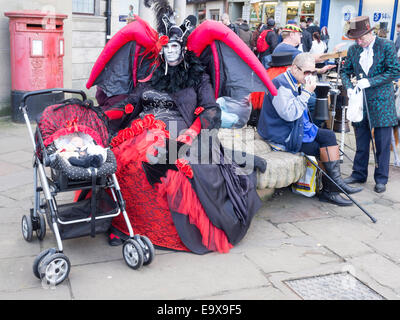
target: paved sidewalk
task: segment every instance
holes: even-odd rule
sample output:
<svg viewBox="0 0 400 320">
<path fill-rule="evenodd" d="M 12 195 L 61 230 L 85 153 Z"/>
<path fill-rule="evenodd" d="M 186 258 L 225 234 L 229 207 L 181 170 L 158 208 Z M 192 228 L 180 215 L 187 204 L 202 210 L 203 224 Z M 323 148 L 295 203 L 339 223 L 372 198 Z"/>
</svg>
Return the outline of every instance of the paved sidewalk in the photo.
<svg viewBox="0 0 400 320">
<path fill-rule="evenodd" d="M 45 249 L 56 246 L 54 235 L 48 228 L 46 238 L 40 243 L 36 238 L 29 244 L 22 237 L 20 223 L 23 214 L 29 214 L 33 199 L 32 148 L 25 125 L 12 123 L 9 119 L 2 118 L 0 125 L 0 299 L 234 299 L 306 299 L 312 296 L 321 299 L 330 297 L 315 295 L 324 278 L 317 276 L 330 275 L 326 281 L 341 292 L 346 291 L 350 298 L 359 298 L 361 293 L 360 286 L 368 291 L 364 298 L 400 299 L 400 195 L 400 169 L 392 166 L 386 193 L 378 194 L 373 191 L 373 167 L 364 191 L 353 196 L 366 210 L 379 220 L 375 225 L 357 206 L 342 208 L 293 194 L 289 189 L 279 189 L 270 200 L 266 201 L 254 219 L 246 237 L 228 254 L 213 253 L 202 256 L 186 253 L 157 250 L 155 259 L 152 264 L 137 271 L 130 269 L 123 261 L 121 247 L 109 247 L 104 236 L 83 238 L 64 241 L 64 252 L 70 259 L 72 266 L 69 278 L 56 288 L 47 288 L 32 274 L 32 263 L 38 253 Z M 352 134 L 347 134 L 347 152 L 352 159 L 354 144 Z M 345 158 L 342 170 L 346 177 L 351 171 L 351 162 Z M 307 278 L 297 286 L 294 279 Z"/>
</svg>

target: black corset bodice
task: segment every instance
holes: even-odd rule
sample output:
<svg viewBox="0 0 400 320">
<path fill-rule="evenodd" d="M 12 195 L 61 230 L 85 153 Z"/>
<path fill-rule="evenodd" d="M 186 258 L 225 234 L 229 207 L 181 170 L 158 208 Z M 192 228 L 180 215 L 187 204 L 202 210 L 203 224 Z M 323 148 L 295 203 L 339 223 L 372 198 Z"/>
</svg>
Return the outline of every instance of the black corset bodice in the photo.
<svg viewBox="0 0 400 320">
<path fill-rule="evenodd" d="M 178 125 L 179 131 L 184 123 L 184 122 L 182 117 L 175 102 L 168 93 L 152 90 L 147 90 L 142 93 L 141 102 L 143 109 L 139 115 L 142 119 L 146 115 L 151 114 L 155 116 L 155 118 L 164 121 L 167 125 L 168 130 L 169 128 L 169 121 L 181 122 L 183 123 Z"/>
<path fill-rule="evenodd" d="M 171 98 L 169 94 L 163 92 L 152 90 L 148 90 L 143 92 L 141 98 L 141 102 L 143 109 L 143 111 L 147 113 L 148 112 L 152 110 L 160 108 L 164 109 L 168 109 L 172 110 L 177 109 L 177 107 L 174 100 Z"/>
</svg>

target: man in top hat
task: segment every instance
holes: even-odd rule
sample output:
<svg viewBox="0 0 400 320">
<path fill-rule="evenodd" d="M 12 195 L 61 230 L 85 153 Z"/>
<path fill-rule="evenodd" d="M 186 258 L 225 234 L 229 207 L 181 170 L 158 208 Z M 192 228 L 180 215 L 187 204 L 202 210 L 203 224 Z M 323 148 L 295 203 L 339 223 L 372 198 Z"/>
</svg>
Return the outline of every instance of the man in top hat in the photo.
<svg viewBox="0 0 400 320">
<path fill-rule="evenodd" d="M 357 86 L 365 92 L 367 103 L 364 103 L 364 116 L 361 122 L 353 123 L 356 140 L 356 152 L 351 176 L 344 180 L 348 183 L 364 183 L 367 179 L 370 148 L 371 132 L 370 128 L 374 128 L 374 137 L 376 148 L 377 167 L 374 172 L 375 192 L 380 193 L 385 191 L 389 172 L 390 150 L 392 127 L 399 123 L 396 116 L 394 90 L 392 82 L 400 77 L 400 65 L 396 55 L 395 45 L 392 41 L 374 36 L 368 16 L 362 16 L 351 19 L 348 23 L 347 37 L 355 40 L 355 44 L 350 47 L 341 73 L 343 86 L 347 89 L 354 87 L 349 77 L 355 76 L 357 80 Z M 370 113 L 368 118 L 366 107 Z"/>
</svg>

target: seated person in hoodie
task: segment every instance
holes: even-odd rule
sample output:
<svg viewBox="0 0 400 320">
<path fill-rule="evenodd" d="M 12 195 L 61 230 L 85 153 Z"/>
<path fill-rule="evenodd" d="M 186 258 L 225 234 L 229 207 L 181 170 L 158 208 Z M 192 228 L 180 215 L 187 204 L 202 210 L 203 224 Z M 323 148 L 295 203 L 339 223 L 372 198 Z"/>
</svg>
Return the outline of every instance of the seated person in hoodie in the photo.
<svg viewBox="0 0 400 320">
<path fill-rule="evenodd" d="M 277 96 L 266 95 L 263 104 L 257 128 L 258 132 L 262 138 L 271 144 L 275 148 L 294 153 L 300 152 L 316 157 L 328 175 L 343 189 L 349 194 L 359 192 L 363 188 L 352 188 L 344 182 L 340 172 L 339 147 L 337 143 L 335 133 L 330 130 L 318 128 L 310 119 L 307 103 L 316 87 L 316 76 L 315 59 L 310 53 L 301 53 L 295 57 L 289 69 L 272 80 L 278 91 Z M 323 189 L 319 196 L 320 201 L 330 202 L 342 206 L 352 205 L 351 201 L 344 198 L 339 194 L 339 189 L 323 175 L 322 183 Z"/>
</svg>

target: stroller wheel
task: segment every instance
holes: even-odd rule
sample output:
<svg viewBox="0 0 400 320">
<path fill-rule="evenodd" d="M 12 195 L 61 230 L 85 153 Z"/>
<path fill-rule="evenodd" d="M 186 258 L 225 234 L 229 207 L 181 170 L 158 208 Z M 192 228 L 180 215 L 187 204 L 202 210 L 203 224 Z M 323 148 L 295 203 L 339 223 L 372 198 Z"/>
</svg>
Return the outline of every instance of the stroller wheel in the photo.
<svg viewBox="0 0 400 320">
<path fill-rule="evenodd" d="M 27 242 L 31 242 L 32 240 L 33 232 L 33 228 L 31 218 L 25 215 L 24 215 L 21 222 L 22 234 L 24 238 Z"/>
<path fill-rule="evenodd" d="M 154 246 L 153 245 L 151 241 L 148 237 L 140 235 L 140 239 L 143 244 L 142 248 L 143 250 L 144 256 L 144 260 L 143 265 L 148 265 L 153 261 L 155 254 Z"/>
<path fill-rule="evenodd" d="M 62 282 L 68 277 L 70 270 L 71 265 L 69 259 L 62 253 L 56 253 L 54 254 L 50 254 L 44 257 L 39 265 L 40 278 L 45 281 L 47 285 L 52 285 L 56 286 Z"/>
<path fill-rule="evenodd" d="M 43 215 L 43 214 L 38 213 L 39 219 L 39 227 L 36 231 L 37 236 L 39 240 L 43 240 L 45 238 L 46 232 L 46 224 L 45 219 Z"/>
<path fill-rule="evenodd" d="M 133 239 L 129 239 L 124 243 L 122 251 L 124 259 L 128 266 L 133 269 L 138 269 L 143 265 L 144 257 L 143 250 L 139 243 L 135 240 Z"/>
<path fill-rule="evenodd" d="M 39 279 L 40 279 L 40 275 L 39 266 L 41 262 L 44 258 L 45 256 L 50 255 L 56 253 L 56 249 L 52 248 L 53 249 L 47 249 L 39 253 L 39 254 L 35 259 L 33 263 L 33 272 L 35 276 Z"/>
</svg>

